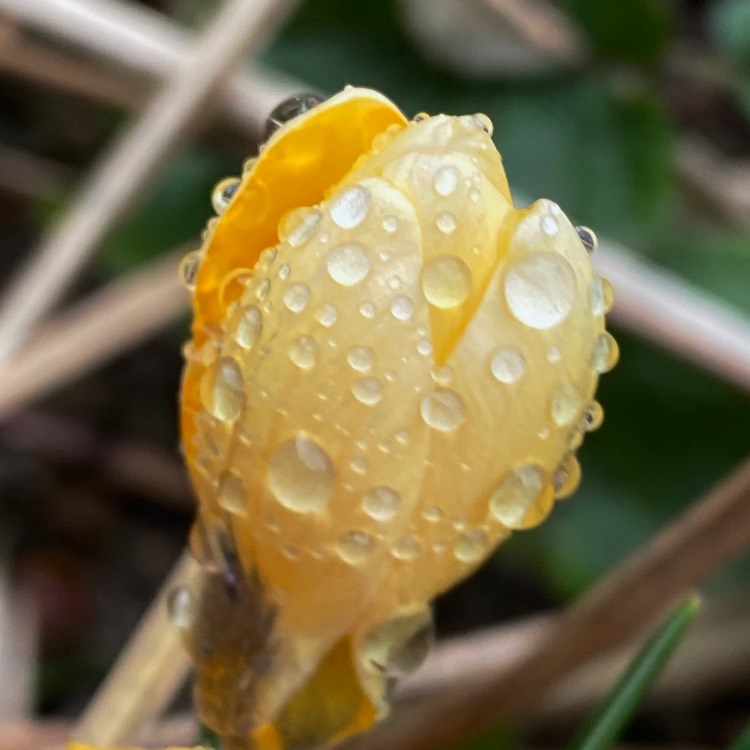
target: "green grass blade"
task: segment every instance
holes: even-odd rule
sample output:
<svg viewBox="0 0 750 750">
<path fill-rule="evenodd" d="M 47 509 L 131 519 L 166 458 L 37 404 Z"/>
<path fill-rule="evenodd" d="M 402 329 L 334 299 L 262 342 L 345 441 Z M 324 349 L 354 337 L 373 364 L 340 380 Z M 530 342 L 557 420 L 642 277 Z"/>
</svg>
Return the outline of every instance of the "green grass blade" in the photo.
<svg viewBox="0 0 750 750">
<path fill-rule="evenodd" d="M 700 607 L 697 596 L 691 596 L 678 607 L 649 639 L 600 707 L 569 746 L 569 750 L 603 750 L 611 745 L 632 715 L 652 683 L 656 678 L 681 640 Z M 746 745 L 742 750 L 748 750 Z"/>
<path fill-rule="evenodd" d="M 750 721 L 747 724 L 727 750 L 750 750 Z"/>
</svg>

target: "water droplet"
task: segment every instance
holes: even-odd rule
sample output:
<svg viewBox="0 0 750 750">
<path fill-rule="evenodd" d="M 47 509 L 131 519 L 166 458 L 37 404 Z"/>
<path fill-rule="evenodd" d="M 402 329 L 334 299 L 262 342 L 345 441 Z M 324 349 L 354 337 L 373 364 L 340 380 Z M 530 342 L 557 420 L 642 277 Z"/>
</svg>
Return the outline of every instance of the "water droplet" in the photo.
<svg viewBox="0 0 750 750">
<path fill-rule="evenodd" d="M 397 232 L 399 225 L 398 219 L 393 216 L 388 216 L 383 219 L 382 223 L 382 227 L 385 232 L 389 234 L 393 234 Z"/>
<path fill-rule="evenodd" d="M 212 205 L 215 212 L 220 215 L 224 213 L 230 204 L 240 185 L 241 180 L 237 178 L 224 178 L 214 187 L 211 198 Z"/>
<path fill-rule="evenodd" d="M 262 314 L 259 308 L 253 304 L 243 309 L 239 315 L 233 331 L 233 338 L 238 345 L 245 349 L 251 349 L 258 339 L 262 331 L 263 321 Z"/>
<path fill-rule="evenodd" d="M 263 278 L 259 283 L 256 290 L 255 295 L 257 299 L 261 301 L 267 298 L 270 291 L 271 285 L 271 281 L 267 278 Z"/>
<path fill-rule="evenodd" d="M 330 209 L 330 217 L 336 225 L 345 229 L 350 229 L 356 227 L 363 222 L 369 211 L 372 200 L 369 190 L 359 185 L 357 185 L 348 189 L 336 198 Z"/>
<path fill-rule="evenodd" d="M 192 626 L 194 618 L 194 605 L 193 598 L 188 588 L 181 586 L 177 586 L 170 591 L 167 598 L 167 608 L 168 616 L 173 625 L 181 630 L 187 630 Z"/>
<path fill-rule="evenodd" d="M 439 385 L 446 386 L 452 381 L 454 373 L 452 368 L 448 365 L 434 365 L 431 371 L 431 376 L 434 382 L 435 382 Z"/>
<path fill-rule="evenodd" d="M 295 313 L 301 312 L 306 306 L 309 301 L 311 294 L 309 286 L 303 283 L 295 283 L 290 285 L 283 295 L 283 300 L 286 307 L 291 311 Z"/>
<path fill-rule="evenodd" d="M 561 352 L 558 347 L 554 346 L 549 346 L 547 353 L 547 361 L 552 364 L 560 363 L 562 356 Z"/>
<path fill-rule="evenodd" d="M 399 295 L 394 298 L 391 303 L 390 310 L 394 318 L 401 321 L 407 321 L 412 317 L 414 308 L 413 302 L 410 297 L 403 295 Z"/>
<path fill-rule="evenodd" d="M 485 131 L 489 136 L 492 136 L 494 130 L 494 126 L 492 120 L 486 114 L 482 113 L 475 113 L 473 117 L 478 127 Z"/>
<path fill-rule="evenodd" d="M 220 506 L 229 512 L 235 514 L 246 514 L 247 510 L 247 493 L 242 479 L 237 475 L 230 471 L 223 471 L 219 477 L 218 490 L 218 501 Z"/>
<path fill-rule="evenodd" d="M 507 303 L 512 313 L 521 323 L 535 329 L 545 330 L 558 325 L 566 319 L 572 308 L 576 292 L 576 277 L 574 271 L 562 256 L 551 253 L 536 253 L 517 260 L 509 269 L 505 277 L 504 290 Z"/>
<path fill-rule="evenodd" d="M 365 493 L 362 500 L 362 506 L 365 513 L 372 518 L 380 522 L 384 522 L 392 520 L 398 511 L 401 504 L 401 495 L 390 487 L 382 486 L 372 488 Z"/>
<path fill-rule="evenodd" d="M 203 259 L 203 254 L 200 250 L 196 250 L 185 255 L 180 264 L 179 270 L 179 274 L 184 284 L 189 290 L 193 290 L 196 286 L 198 273 Z"/>
<path fill-rule="evenodd" d="M 368 372 L 372 367 L 374 363 L 374 354 L 372 349 L 367 346 L 354 346 L 347 354 L 347 362 L 353 369 L 359 372 Z"/>
<path fill-rule="evenodd" d="M 601 277 L 596 277 L 592 282 L 589 291 L 589 300 L 591 311 L 594 315 L 603 315 L 609 312 L 613 306 L 614 296 L 612 286 L 609 281 Z"/>
<path fill-rule="evenodd" d="M 579 462 L 572 453 L 567 455 L 554 471 L 552 478 L 553 490 L 557 499 L 563 499 L 569 497 L 578 488 L 581 478 L 581 468 Z"/>
<path fill-rule="evenodd" d="M 244 384 L 240 365 L 231 357 L 221 357 L 213 368 L 208 369 L 204 375 L 201 384 L 201 396 L 204 405 L 211 415 L 224 422 L 234 421 L 241 414 L 244 398 Z"/>
<path fill-rule="evenodd" d="M 383 399 L 383 386 L 379 379 L 374 377 L 365 377 L 354 382 L 351 389 L 353 394 L 357 400 L 366 405 L 371 406 L 378 404 Z"/>
<path fill-rule="evenodd" d="M 543 233 L 549 236 L 553 236 L 557 234 L 559 230 L 559 225 L 557 221 L 553 216 L 549 215 L 543 215 L 540 222 L 541 229 Z"/>
<path fill-rule="evenodd" d="M 290 268 L 289 264 L 284 264 L 279 267 L 277 274 L 278 278 L 283 281 L 287 280 L 290 274 Z"/>
<path fill-rule="evenodd" d="M 585 249 L 590 253 L 594 251 L 598 246 L 598 239 L 594 231 L 587 227 L 583 226 L 577 226 L 575 229 Z"/>
<path fill-rule="evenodd" d="M 420 409 L 421 416 L 428 426 L 442 432 L 451 432 L 458 428 L 464 421 L 466 416 L 464 402 L 454 391 L 443 388 L 436 388 L 422 399 Z"/>
<path fill-rule="evenodd" d="M 470 201 L 474 202 L 478 202 L 481 196 L 480 190 L 475 187 L 469 188 L 468 196 Z"/>
<path fill-rule="evenodd" d="M 583 443 L 584 439 L 584 432 L 579 426 L 575 426 L 571 431 L 568 437 L 568 449 L 572 452 L 576 451 L 580 448 Z"/>
<path fill-rule="evenodd" d="M 273 109 L 266 122 L 265 131 L 265 138 L 266 140 L 278 129 L 298 116 L 312 109 L 323 101 L 315 94 L 303 93 L 288 98 L 283 101 Z"/>
<path fill-rule="evenodd" d="M 298 513 L 309 513 L 323 508 L 329 501 L 332 495 L 335 474 L 333 464 L 328 454 L 310 438 L 304 435 L 298 435 L 276 447 L 268 466 L 268 484 L 269 488 L 278 501 L 287 508 Z"/>
<path fill-rule="evenodd" d="M 338 315 L 337 309 L 334 305 L 326 304 L 316 313 L 316 318 L 320 324 L 327 328 L 331 327 L 336 323 Z"/>
<path fill-rule="evenodd" d="M 436 506 L 428 506 L 423 510 L 422 515 L 425 520 L 429 523 L 437 523 L 443 519 L 445 515 L 444 511 L 440 507 Z"/>
<path fill-rule="evenodd" d="M 455 215 L 449 211 L 440 211 L 436 218 L 436 226 L 441 233 L 449 235 L 456 231 L 457 224 Z"/>
<path fill-rule="evenodd" d="M 401 279 L 397 276 L 391 276 L 388 280 L 388 285 L 390 289 L 395 291 L 399 289 L 401 285 Z"/>
<path fill-rule="evenodd" d="M 525 527 L 527 514 L 542 496 L 545 488 L 545 482 L 544 473 L 541 467 L 535 464 L 522 464 L 515 469 L 499 484 L 490 497 L 489 504 L 490 511 L 495 518 L 510 529 L 520 529 Z"/>
<path fill-rule="evenodd" d="M 350 462 L 350 468 L 356 473 L 361 475 L 366 473 L 368 467 L 368 463 L 366 459 L 362 456 L 354 456 Z"/>
<path fill-rule="evenodd" d="M 471 292 L 472 280 L 471 273 L 465 262 L 459 258 L 451 256 L 440 256 L 429 262 L 423 270 L 421 280 L 422 290 L 429 303 L 440 309 L 450 309 L 463 303 Z"/>
<path fill-rule="evenodd" d="M 286 219 L 281 235 L 292 248 L 300 247 L 309 241 L 317 230 L 322 218 L 321 212 L 316 209 L 303 208 L 292 212 Z"/>
<path fill-rule="evenodd" d="M 415 536 L 407 535 L 396 541 L 391 550 L 392 555 L 398 559 L 404 561 L 410 561 L 416 559 L 420 553 L 421 543 L 419 539 Z"/>
<path fill-rule="evenodd" d="M 524 357 L 516 347 L 504 346 L 497 349 L 493 354 L 490 363 L 491 372 L 493 376 L 497 381 L 505 383 L 513 383 L 522 377 L 526 369 L 526 363 Z"/>
<path fill-rule="evenodd" d="M 601 405 L 597 401 L 593 401 L 584 408 L 581 419 L 581 426 L 585 432 L 591 432 L 597 430 L 602 424 L 604 417 L 604 411 Z"/>
<path fill-rule="evenodd" d="M 452 194 L 457 187 L 459 176 L 458 170 L 453 166 L 449 165 L 441 168 L 437 171 L 433 179 L 433 186 L 435 191 L 439 196 L 446 197 Z"/>
<path fill-rule="evenodd" d="M 480 530 L 472 530 L 463 534 L 459 539 L 454 550 L 454 556 L 460 561 L 466 563 L 474 563 L 481 559 L 489 549 L 489 541 L 485 533 Z"/>
<path fill-rule="evenodd" d="M 332 279 L 343 286 L 352 286 L 363 280 L 367 275 L 370 269 L 371 263 L 370 257 L 362 245 L 355 243 L 350 243 L 339 246 L 330 253 L 327 260 L 327 269 Z"/>
<path fill-rule="evenodd" d="M 413 672 L 422 665 L 427 657 L 434 641 L 434 629 L 430 610 L 427 608 L 397 617 L 374 628 L 365 638 L 363 644 L 363 658 L 378 673 L 390 678 L 403 677 Z"/>
<path fill-rule="evenodd" d="M 595 372 L 602 374 L 611 370 L 616 364 L 619 358 L 619 347 L 615 339 L 610 333 L 606 331 L 600 335 L 595 344 L 592 354 L 592 366 Z"/>
<path fill-rule="evenodd" d="M 318 352 L 318 346 L 314 338 L 308 335 L 303 335 L 296 338 L 291 346 L 289 355 L 292 362 L 301 369 L 308 370 L 314 366 Z"/>
<path fill-rule="evenodd" d="M 345 562 L 354 565 L 360 564 L 366 561 L 375 549 L 375 541 L 372 536 L 359 530 L 355 530 L 342 535 L 339 539 L 336 548 L 339 557 Z"/>
<path fill-rule="evenodd" d="M 360 304 L 359 310 L 360 314 L 367 319 L 372 319 L 374 316 L 376 311 L 375 306 L 373 302 L 369 300 L 365 300 Z"/>
<path fill-rule="evenodd" d="M 418 353 L 423 356 L 429 356 L 432 352 L 432 345 L 430 341 L 426 338 L 422 338 L 417 341 L 416 348 Z"/>
<path fill-rule="evenodd" d="M 551 407 L 551 415 L 553 420 L 557 425 L 564 426 L 571 424 L 577 419 L 581 409 L 582 403 L 581 397 L 575 387 L 568 382 L 563 382 L 556 390 L 552 396 Z"/>
<path fill-rule="evenodd" d="M 423 122 L 430 119 L 430 115 L 425 112 L 420 112 L 415 114 L 412 120 L 414 123 L 418 123 Z"/>
</svg>

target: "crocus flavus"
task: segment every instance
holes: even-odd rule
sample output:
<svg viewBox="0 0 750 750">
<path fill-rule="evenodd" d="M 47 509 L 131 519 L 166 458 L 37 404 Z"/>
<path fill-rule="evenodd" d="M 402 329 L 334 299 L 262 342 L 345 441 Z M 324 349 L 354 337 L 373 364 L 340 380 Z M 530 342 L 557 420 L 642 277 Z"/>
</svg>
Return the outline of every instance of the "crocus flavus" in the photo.
<svg viewBox="0 0 750 750">
<path fill-rule="evenodd" d="M 214 197 L 220 216 L 209 224 L 202 249 L 187 257 L 183 270 L 193 294 L 195 317 L 182 388 L 182 429 L 185 456 L 200 504 L 191 546 L 207 572 L 194 598 L 186 639 L 196 665 L 196 701 L 202 720 L 222 735 L 227 748 L 297 748 L 329 745 L 371 725 L 387 708 L 387 694 L 393 679 L 415 667 L 430 646 L 430 600 L 474 570 L 511 531 L 541 523 L 557 499 L 575 490 L 580 472 L 575 456 L 584 432 L 599 425 L 602 410 L 593 399 L 598 375 L 614 365 L 618 348 L 603 326 L 611 295 L 608 284 L 594 275 L 583 240 L 556 203 L 544 200 L 515 209 L 488 118 L 481 115 L 406 118 L 379 93 L 352 87 L 279 127 L 238 180 L 221 183 Z"/>
</svg>

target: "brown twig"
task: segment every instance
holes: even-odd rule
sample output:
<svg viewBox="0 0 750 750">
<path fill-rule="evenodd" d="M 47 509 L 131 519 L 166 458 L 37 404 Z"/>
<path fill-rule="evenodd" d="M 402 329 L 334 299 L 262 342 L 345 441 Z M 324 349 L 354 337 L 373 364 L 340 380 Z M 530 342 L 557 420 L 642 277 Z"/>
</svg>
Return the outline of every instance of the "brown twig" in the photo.
<svg viewBox="0 0 750 750">
<path fill-rule="evenodd" d="M 70 170 L 58 162 L 4 145 L 0 145 L 0 190 L 27 197 L 36 198 L 47 196 L 60 188 L 70 176 Z"/>
<path fill-rule="evenodd" d="M 53 306 L 75 274 L 110 228 L 136 197 L 199 115 L 204 114 L 212 92 L 253 44 L 259 41 L 289 8 L 289 4 L 270 0 L 226 0 L 191 52 L 177 68 L 169 82 L 150 107 L 95 168 L 73 207 L 52 230 L 37 252 L 15 281 L 0 306 L 0 361 L 4 361 L 23 341 L 31 327 Z"/>
<path fill-rule="evenodd" d="M 543 639 L 527 658 L 510 670 L 456 690 L 449 689 L 439 698 L 426 704 L 407 706 L 390 721 L 349 745 L 361 750 L 391 746 L 404 750 L 442 749 L 463 740 L 504 717 L 524 710 L 553 685 L 577 668 L 633 637 L 681 596 L 750 545 L 750 462 L 749 458 L 706 496 L 648 544 L 617 567 L 564 614 L 551 635 Z"/>
</svg>

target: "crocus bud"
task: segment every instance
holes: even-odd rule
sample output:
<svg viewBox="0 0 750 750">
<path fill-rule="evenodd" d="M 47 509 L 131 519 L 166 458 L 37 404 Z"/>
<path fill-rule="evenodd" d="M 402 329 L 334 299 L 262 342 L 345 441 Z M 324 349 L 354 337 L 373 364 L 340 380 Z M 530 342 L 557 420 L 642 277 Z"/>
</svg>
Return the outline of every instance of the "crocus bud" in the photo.
<svg viewBox="0 0 750 750">
<path fill-rule="evenodd" d="M 213 200 L 220 217 L 209 224 L 202 249 L 187 257 L 182 271 L 193 292 L 195 317 L 182 388 L 183 447 L 200 505 L 191 545 L 206 571 L 185 629 L 196 666 L 196 700 L 202 720 L 221 734 L 228 748 L 306 748 L 333 743 L 369 726 L 385 710 L 392 681 L 418 666 L 430 647 L 430 600 L 475 570 L 511 531 L 533 527 L 578 485 L 580 471 L 575 455 L 584 434 L 601 422 L 601 408 L 593 399 L 599 374 L 614 366 L 618 348 L 603 323 L 612 296 L 608 284 L 594 275 L 587 251 L 594 233 L 575 229 L 557 204 L 543 199 L 526 208 L 514 208 L 500 156 L 491 139 L 492 124 L 485 115 L 417 117 L 409 122 L 393 104 L 374 91 L 350 88 L 280 125 L 240 179 L 220 182 Z"/>
</svg>

